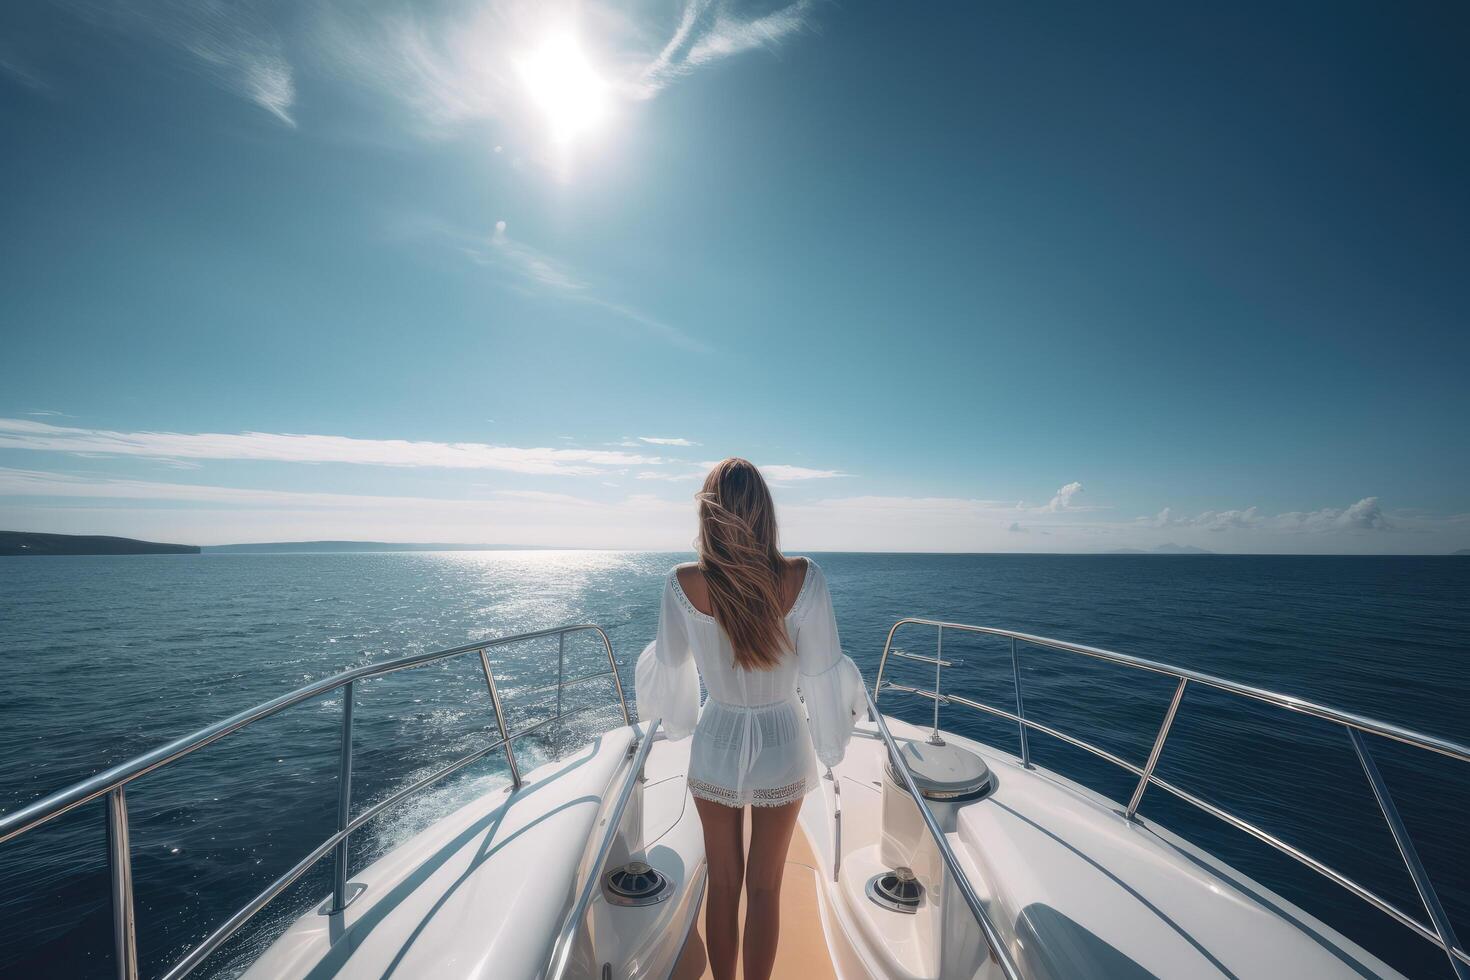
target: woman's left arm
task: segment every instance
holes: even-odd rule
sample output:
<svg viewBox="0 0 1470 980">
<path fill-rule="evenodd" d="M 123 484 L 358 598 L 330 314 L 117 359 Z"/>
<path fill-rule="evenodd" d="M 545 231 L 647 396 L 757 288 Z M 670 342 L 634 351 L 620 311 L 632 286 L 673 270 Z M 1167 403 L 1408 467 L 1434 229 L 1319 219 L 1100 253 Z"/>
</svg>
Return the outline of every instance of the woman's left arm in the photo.
<svg viewBox="0 0 1470 980">
<path fill-rule="evenodd" d="M 662 717 L 662 729 L 670 740 L 682 739 L 692 733 L 697 723 L 699 710 L 699 679 L 690 644 L 687 627 L 675 593 L 674 570 L 666 581 L 662 600 L 658 630 L 655 641 L 647 645 L 639 657 L 635 670 L 635 689 L 639 719 L 645 721 Z"/>
</svg>

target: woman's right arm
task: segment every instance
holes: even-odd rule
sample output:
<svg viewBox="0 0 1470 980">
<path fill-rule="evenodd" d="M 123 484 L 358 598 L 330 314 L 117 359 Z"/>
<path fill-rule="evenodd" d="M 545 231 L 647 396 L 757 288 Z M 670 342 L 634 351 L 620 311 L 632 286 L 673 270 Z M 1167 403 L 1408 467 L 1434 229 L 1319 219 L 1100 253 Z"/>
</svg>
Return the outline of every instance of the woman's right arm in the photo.
<svg viewBox="0 0 1470 980">
<path fill-rule="evenodd" d="M 691 735 L 698 720 L 699 704 L 699 677 L 692 655 L 686 621 L 675 590 L 674 571 L 666 578 L 656 639 L 645 648 L 638 660 L 635 671 L 635 691 L 640 721 L 662 718 L 662 729 L 671 741 Z"/>
<path fill-rule="evenodd" d="M 800 673 L 799 684 L 806 705 L 814 751 L 821 763 L 830 768 L 842 761 L 857 717 L 867 709 L 862 677 L 854 662 L 842 653 L 835 614 L 824 576 L 814 563 L 807 574 L 813 575 L 811 603 L 797 633 L 796 642 Z"/>
</svg>

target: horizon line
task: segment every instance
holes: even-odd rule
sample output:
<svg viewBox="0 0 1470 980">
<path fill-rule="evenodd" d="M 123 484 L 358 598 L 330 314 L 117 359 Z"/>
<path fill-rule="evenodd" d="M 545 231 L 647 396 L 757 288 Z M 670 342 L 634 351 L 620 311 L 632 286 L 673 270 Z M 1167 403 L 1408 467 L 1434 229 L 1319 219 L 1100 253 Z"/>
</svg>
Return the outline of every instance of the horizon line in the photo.
<svg viewBox="0 0 1470 980">
<path fill-rule="evenodd" d="M 427 551 L 576 551 L 653 554 L 694 554 L 694 549 L 673 549 L 650 547 L 596 547 L 548 544 L 393 541 L 377 539 L 318 539 L 233 542 L 201 545 L 178 542 L 165 542 L 103 534 L 69 534 L 54 532 L 0 530 L 0 534 L 30 534 L 69 538 L 110 538 L 150 544 L 201 548 L 201 555 L 215 549 L 289 547 L 297 548 L 310 545 L 330 545 L 383 546 L 402 552 Z M 917 549 L 869 549 L 797 548 L 786 549 L 793 554 L 1011 556 L 1149 557 L 1467 557 L 1466 549 L 1444 552 L 1229 552 L 1202 549 L 1173 551 L 1152 549 L 1122 548 L 1094 551 L 941 551 Z M 50 556 L 33 555 L 16 557 L 89 557 L 60 555 Z"/>
</svg>

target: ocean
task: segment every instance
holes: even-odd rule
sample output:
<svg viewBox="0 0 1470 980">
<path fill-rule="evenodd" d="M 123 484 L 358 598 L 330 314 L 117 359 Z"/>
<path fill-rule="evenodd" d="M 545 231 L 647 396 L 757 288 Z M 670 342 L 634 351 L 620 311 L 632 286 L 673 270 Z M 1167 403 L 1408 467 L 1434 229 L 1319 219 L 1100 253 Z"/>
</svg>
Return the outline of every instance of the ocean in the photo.
<svg viewBox="0 0 1470 980">
<path fill-rule="evenodd" d="M 7 811 L 209 722 L 347 667 L 575 621 L 606 626 L 631 700 L 633 659 L 654 631 L 662 576 L 683 554 L 539 551 L 0 559 L 0 810 Z M 830 580 L 845 648 L 871 683 L 888 628 L 900 617 L 923 616 L 1018 629 L 1203 670 L 1470 744 L 1470 559 L 1449 557 L 1074 556 L 832 554 L 815 554 Z M 129 786 L 140 954 L 146 975 L 155 975 L 323 838 L 334 826 L 340 701 L 329 696 L 282 713 Z M 1157 772 L 1289 841 L 1423 918 L 1424 914 L 1344 733 L 1329 724 L 1191 687 Z M 0 848 L 0 976 L 112 976 L 103 806 L 98 801 Z M 354 800 L 369 803 L 484 743 L 493 721 L 477 659 L 467 658 L 362 683 L 356 706 Z M 1149 791 L 1141 810 L 1337 927 L 1412 977 L 1449 976 L 1441 952 L 1327 880 L 1157 789 Z M 1172 691 L 1172 681 L 1065 654 L 1021 648 L 1027 715 L 1141 763 Z M 1375 756 L 1460 936 L 1470 933 L 1470 767 L 1373 738 Z M 495 755 L 380 817 L 352 842 L 359 867 L 471 797 L 506 781 L 503 759 Z M 1008 647 L 1002 640 L 946 634 L 945 690 L 1010 709 L 1015 703 Z M 287 922 L 324 896 L 329 859 L 244 930 L 198 974 L 231 976 Z M 502 650 L 496 673 L 514 725 L 545 716 L 546 703 L 527 694 L 556 676 L 555 640 Z M 617 722 L 610 685 L 595 681 L 569 691 L 568 705 L 605 704 L 523 744 L 526 768 Z M 1133 777 L 1067 745 L 1033 733 L 1034 761 L 1126 801 Z M 942 712 L 943 727 L 1017 751 L 1014 726 L 952 705 Z M 586 635 L 567 643 L 568 676 L 597 669 L 601 647 Z M 931 703 L 887 692 L 883 710 L 917 722 L 930 717 Z M 934 631 L 905 627 L 898 647 L 932 654 Z M 929 683 L 920 665 L 890 660 L 893 679 Z"/>
</svg>

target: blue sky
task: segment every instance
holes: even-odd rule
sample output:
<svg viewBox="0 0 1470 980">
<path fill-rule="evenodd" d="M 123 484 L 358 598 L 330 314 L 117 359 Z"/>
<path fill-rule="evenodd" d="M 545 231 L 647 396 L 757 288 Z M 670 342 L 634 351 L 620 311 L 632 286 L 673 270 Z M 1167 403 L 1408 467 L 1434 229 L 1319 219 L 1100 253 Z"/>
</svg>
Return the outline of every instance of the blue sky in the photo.
<svg viewBox="0 0 1470 980">
<path fill-rule="evenodd" d="M 880 3 L 412 3 L 24 0 L 1 10 L 0 299 L 0 527 L 198 542 L 335 538 L 685 548 L 694 533 L 690 498 L 707 461 L 744 454 L 768 469 L 793 549 L 1087 551 L 1176 543 L 1245 552 L 1442 552 L 1470 546 L 1470 384 L 1470 139 L 1465 128 L 1470 18 L 1460 6 L 1248 5 L 1185 12 L 1179 5 L 913 5 Z"/>
</svg>

